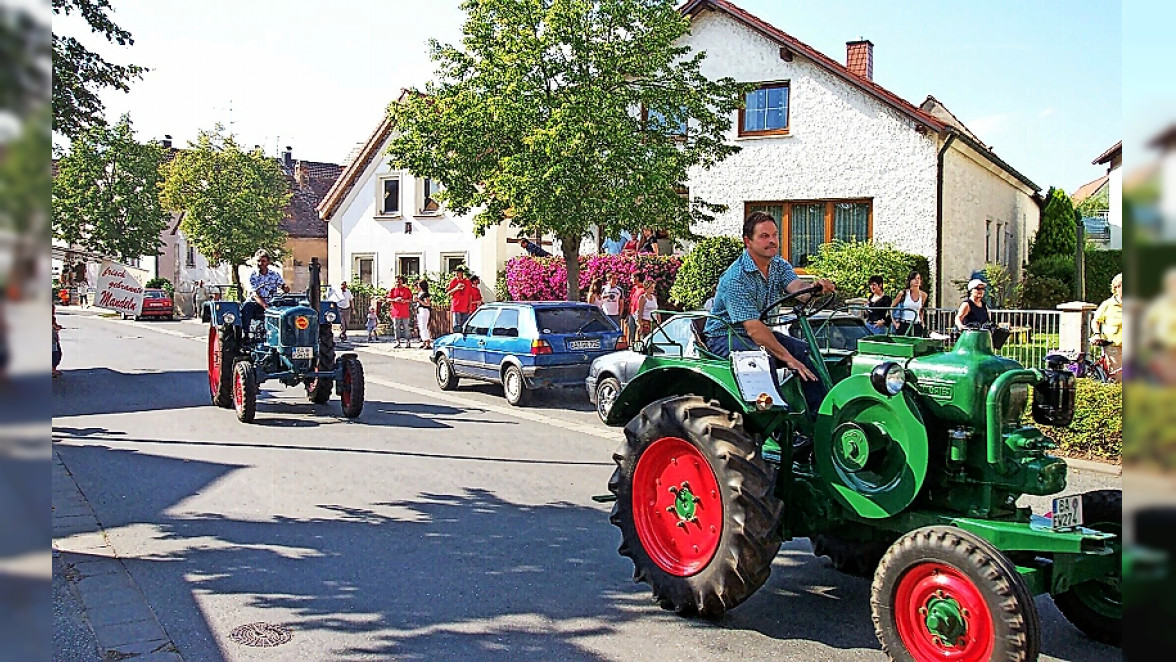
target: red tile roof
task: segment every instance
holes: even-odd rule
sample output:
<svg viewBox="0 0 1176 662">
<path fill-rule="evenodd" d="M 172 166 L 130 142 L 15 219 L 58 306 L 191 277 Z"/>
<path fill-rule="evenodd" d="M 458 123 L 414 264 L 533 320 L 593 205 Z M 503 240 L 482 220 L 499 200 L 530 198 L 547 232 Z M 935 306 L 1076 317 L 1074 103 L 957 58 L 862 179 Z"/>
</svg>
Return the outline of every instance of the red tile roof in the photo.
<svg viewBox="0 0 1176 662">
<path fill-rule="evenodd" d="M 1108 163 L 1117 155 L 1121 155 L 1122 151 L 1122 142 L 1120 141 L 1116 143 L 1116 144 L 1109 148 L 1093 161 L 1092 160 L 1092 165 L 1096 165 Z"/>
<path fill-rule="evenodd" d="M 386 115 L 380 124 L 368 139 L 352 162 L 345 167 L 321 200 L 317 205 L 316 210 L 320 222 L 328 222 L 356 182 L 358 178 L 378 155 L 381 148 L 391 133 L 391 123 Z"/>
<path fill-rule="evenodd" d="M 1094 180 L 1082 185 L 1075 191 L 1071 197 L 1075 204 L 1095 195 L 1106 185 L 1109 180 L 1109 175 L 1104 175 Z"/>
<path fill-rule="evenodd" d="M 291 167 L 283 166 L 283 171 L 290 184 L 292 195 L 286 209 L 286 216 L 281 223 L 281 229 L 293 238 L 325 238 L 327 234 L 326 226 L 320 220 L 316 208 L 339 178 L 344 169 L 340 164 L 306 161 L 295 161 Z"/>
</svg>

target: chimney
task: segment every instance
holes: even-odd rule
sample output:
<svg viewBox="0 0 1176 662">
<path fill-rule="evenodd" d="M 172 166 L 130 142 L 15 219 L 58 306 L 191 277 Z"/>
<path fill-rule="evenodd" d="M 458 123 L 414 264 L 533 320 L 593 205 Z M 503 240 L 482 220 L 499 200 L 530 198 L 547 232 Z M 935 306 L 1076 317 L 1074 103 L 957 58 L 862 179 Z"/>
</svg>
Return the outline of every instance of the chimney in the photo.
<svg viewBox="0 0 1176 662">
<path fill-rule="evenodd" d="M 166 149 L 170 149 L 172 146 L 172 136 L 169 134 L 165 134 L 164 138 L 160 142 L 161 146 Z"/>
<path fill-rule="evenodd" d="M 286 146 L 285 151 L 283 157 L 283 163 L 287 168 L 292 167 L 292 146 Z"/>
<path fill-rule="evenodd" d="M 847 52 L 846 67 L 851 73 L 863 79 L 872 81 L 873 67 L 873 45 L 870 40 L 850 41 L 846 43 Z"/>
<path fill-rule="evenodd" d="M 300 187 L 305 188 L 309 186 L 309 170 L 300 159 L 295 163 L 294 170 L 294 178 Z"/>
</svg>

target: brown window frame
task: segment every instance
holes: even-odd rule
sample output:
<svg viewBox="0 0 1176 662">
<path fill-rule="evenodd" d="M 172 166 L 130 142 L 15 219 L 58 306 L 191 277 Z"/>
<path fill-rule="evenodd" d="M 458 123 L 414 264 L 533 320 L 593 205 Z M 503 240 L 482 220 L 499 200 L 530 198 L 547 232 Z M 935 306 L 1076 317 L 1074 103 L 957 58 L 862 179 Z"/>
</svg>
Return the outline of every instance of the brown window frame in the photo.
<svg viewBox="0 0 1176 662">
<path fill-rule="evenodd" d="M 791 226 L 792 206 L 821 204 L 825 205 L 824 216 L 824 244 L 832 242 L 834 234 L 834 205 L 841 203 L 855 203 L 868 205 L 866 241 L 873 241 L 873 198 L 839 198 L 835 199 L 802 199 L 759 201 L 745 201 L 744 206 L 744 219 L 751 213 L 751 207 L 781 205 L 781 218 L 778 230 L 780 256 L 792 263 L 791 248 Z M 807 269 L 793 265 L 797 272 L 803 274 L 807 273 Z"/>
<path fill-rule="evenodd" d="M 791 118 L 791 86 L 790 81 L 777 81 L 759 84 L 752 92 L 781 86 L 787 90 L 787 103 L 784 127 L 777 129 L 769 129 L 753 131 L 745 130 L 746 98 L 738 113 L 738 136 L 742 137 L 753 136 L 778 136 L 790 134 Z"/>
</svg>

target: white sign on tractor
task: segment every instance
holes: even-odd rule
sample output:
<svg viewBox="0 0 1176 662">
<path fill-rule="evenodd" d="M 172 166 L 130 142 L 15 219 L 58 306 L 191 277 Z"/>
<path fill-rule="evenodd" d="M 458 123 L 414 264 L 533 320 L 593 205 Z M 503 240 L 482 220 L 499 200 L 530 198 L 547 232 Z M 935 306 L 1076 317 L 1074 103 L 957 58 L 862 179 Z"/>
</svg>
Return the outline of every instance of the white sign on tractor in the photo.
<svg viewBox="0 0 1176 662">
<path fill-rule="evenodd" d="M 104 261 L 100 269 L 94 299 L 94 306 L 116 311 L 124 315 L 137 316 L 141 314 L 143 305 L 144 293 L 144 287 L 135 277 L 128 266 L 109 261 Z"/>
</svg>

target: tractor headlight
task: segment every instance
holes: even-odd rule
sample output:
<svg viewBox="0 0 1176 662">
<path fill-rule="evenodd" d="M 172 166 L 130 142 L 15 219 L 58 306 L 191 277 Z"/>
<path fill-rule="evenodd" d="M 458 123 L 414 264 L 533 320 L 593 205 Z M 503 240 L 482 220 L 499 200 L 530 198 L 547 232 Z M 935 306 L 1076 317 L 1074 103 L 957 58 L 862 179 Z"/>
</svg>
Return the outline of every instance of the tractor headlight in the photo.
<svg viewBox="0 0 1176 662">
<path fill-rule="evenodd" d="M 892 362 L 886 362 L 875 367 L 871 372 L 871 383 L 879 393 L 889 396 L 894 396 L 901 392 L 906 382 L 906 376 L 904 368 L 899 364 Z"/>
<path fill-rule="evenodd" d="M 332 323 L 336 321 L 337 317 L 336 313 L 331 311 L 327 311 L 324 316 L 325 320 L 329 323 Z"/>
<path fill-rule="evenodd" d="M 231 324 L 235 323 L 236 319 L 236 315 L 230 312 L 224 314 L 223 319 L 225 323 Z"/>
</svg>

